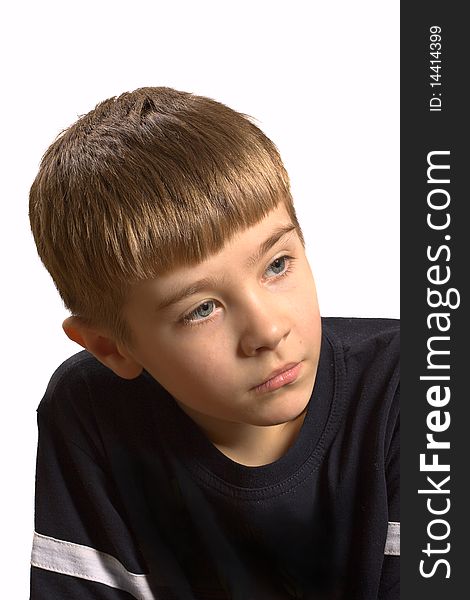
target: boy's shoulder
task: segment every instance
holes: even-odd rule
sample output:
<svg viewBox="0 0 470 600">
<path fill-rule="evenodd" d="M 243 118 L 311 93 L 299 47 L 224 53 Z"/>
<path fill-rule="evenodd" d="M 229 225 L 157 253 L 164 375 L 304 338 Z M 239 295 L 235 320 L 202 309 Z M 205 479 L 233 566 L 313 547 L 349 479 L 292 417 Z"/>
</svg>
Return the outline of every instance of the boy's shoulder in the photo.
<svg viewBox="0 0 470 600">
<path fill-rule="evenodd" d="M 372 457 L 377 453 L 377 440 L 383 440 L 382 448 L 389 452 L 398 452 L 399 446 L 397 439 L 399 428 L 400 396 L 400 323 L 398 319 L 380 318 L 322 318 L 323 332 L 333 350 L 335 370 L 335 386 L 337 393 L 334 400 L 336 413 L 344 416 L 345 426 L 338 435 L 347 434 L 357 448 L 362 443 Z"/>
<path fill-rule="evenodd" d="M 110 371 L 103 365 L 91 354 L 87 351 L 83 350 L 71 356 L 62 362 L 56 369 L 52 375 L 43 398 L 40 406 L 49 403 L 53 397 L 59 393 L 63 393 L 68 389 L 79 390 L 86 393 L 87 388 L 90 381 L 97 381 L 101 380 L 104 386 L 109 375 Z"/>
<path fill-rule="evenodd" d="M 373 345 L 378 346 L 382 345 L 395 347 L 398 351 L 400 339 L 400 323 L 399 319 L 389 318 L 373 318 L 353 317 L 349 318 L 341 317 L 322 317 L 322 323 L 323 331 L 326 336 L 333 345 L 341 348 L 345 354 L 350 354 L 367 346 Z"/>
<path fill-rule="evenodd" d="M 348 378 L 348 385 L 351 385 L 351 379 L 376 384 L 380 381 L 384 382 L 392 381 L 394 386 L 399 386 L 400 368 L 400 323 L 399 319 L 381 318 L 330 318 L 322 318 L 323 334 L 328 341 L 334 352 L 336 365 L 340 368 L 344 368 Z"/>
<path fill-rule="evenodd" d="M 117 400 L 124 397 L 129 397 L 129 393 L 135 393 L 147 386 L 148 382 L 144 376 L 131 380 L 122 379 L 101 363 L 88 351 L 83 350 L 66 359 L 55 371 L 50 380 L 44 395 L 38 407 L 38 413 L 59 413 L 76 409 L 81 412 L 92 405 L 109 403 L 109 399 Z"/>
<path fill-rule="evenodd" d="M 162 402 L 155 402 L 166 398 L 166 394 L 159 384 L 145 372 L 133 380 L 122 379 L 87 351 L 81 351 L 64 361 L 53 374 L 37 410 L 40 430 L 61 439 L 60 444 L 77 447 L 86 453 L 97 462 L 103 461 L 106 454 L 105 445 L 112 439 L 116 439 L 120 436 L 136 438 L 148 429 L 150 423 L 159 420 L 162 414 Z"/>
</svg>

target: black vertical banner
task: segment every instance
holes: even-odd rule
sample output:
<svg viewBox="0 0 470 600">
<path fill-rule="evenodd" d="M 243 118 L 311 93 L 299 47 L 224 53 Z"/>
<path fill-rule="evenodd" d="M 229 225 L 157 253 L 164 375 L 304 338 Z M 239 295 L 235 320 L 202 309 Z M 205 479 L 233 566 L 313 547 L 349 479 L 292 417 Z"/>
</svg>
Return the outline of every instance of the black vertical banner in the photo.
<svg viewBox="0 0 470 600">
<path fill-rule="evenodd" d="M 468 596 L 468 582 L 470 575 L 470 396 L 466 380 L 470 375 L 470 313 L 469 309 L 470 245 L 469 191 L 470 155 L 469 83 L 470 35 L 464 2 L 401 2 L 401 222 L 402 244 L 401 257 L 402 279 L 402 486 L 401 547 L 402 599 L 451 600 Z"/>
</svg>

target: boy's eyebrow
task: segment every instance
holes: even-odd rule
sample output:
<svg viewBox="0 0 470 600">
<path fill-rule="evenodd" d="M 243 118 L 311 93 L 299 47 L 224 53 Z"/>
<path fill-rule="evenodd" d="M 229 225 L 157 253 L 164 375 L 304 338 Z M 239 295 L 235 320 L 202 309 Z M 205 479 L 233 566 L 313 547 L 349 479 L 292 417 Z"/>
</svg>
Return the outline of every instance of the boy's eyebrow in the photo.
<svg viewBox="0 0 470 600">
<path fill-rule="evenodd" d="M 250 257 L 247 261 L 247 266 L 249 267 L 257 263 L 278 241 L 283 237 L 292 231 L 296 229 L 296 225 L 290 223 L 276 229 L 265 241 L 261 243 L 258 249 L 255 254 Z"/>
<path fill-rule="evenodd" d="M 157 305 L 157 310 L 162 310 L 176 303 L 201 291 L 206 288 L 214 285 L 214 278 L 203 278 L 185 287 L 170 293 L 163 298 Z M 264 241 L 260 245 L 255 254 L 248 258 L 246 264 L 249 267 L 255 264 L 283 237 L 292 231 L 298 229 L 290 222 L 289 224 L 278 228 Z"/>
<path fill-rule="evenodd" d="M 160 301 L 157 306 L 157 310 L 162 310 L 168 307 L 173 304 L 175 304 L 186 298 L 191 296 L 214 284 L 213 278 L 203 278 L 177 291 L 171 292 Z"/>
</svg>

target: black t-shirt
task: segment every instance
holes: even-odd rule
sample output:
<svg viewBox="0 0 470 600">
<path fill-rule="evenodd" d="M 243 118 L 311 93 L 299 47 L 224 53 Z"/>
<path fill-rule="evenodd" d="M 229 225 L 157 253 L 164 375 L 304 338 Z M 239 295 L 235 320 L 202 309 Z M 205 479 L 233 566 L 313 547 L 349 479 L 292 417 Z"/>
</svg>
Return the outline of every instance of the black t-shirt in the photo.
<svg viewBox="0 0 470 600">
<path fill-rule="evenodd" d="M 275 463 L 253 468 L 235 463 L 219 451 L 148 372 L 133 380 L 120 379 L 85 351 L 68 359 L 54 374 L 38 410 L 39 435 L 36 489 L 36 507 L 31 579 L 31 600 L 112 600 L 136 598 L 144 600 L 191 599 L 278 600 L 299 599 L 312 600 L 399 599 L 399 424 L 398 321 L 390 319 L 322 318 L 322 344 L 316 380 L 302 428 L 292 447 Z"/>
</svg>

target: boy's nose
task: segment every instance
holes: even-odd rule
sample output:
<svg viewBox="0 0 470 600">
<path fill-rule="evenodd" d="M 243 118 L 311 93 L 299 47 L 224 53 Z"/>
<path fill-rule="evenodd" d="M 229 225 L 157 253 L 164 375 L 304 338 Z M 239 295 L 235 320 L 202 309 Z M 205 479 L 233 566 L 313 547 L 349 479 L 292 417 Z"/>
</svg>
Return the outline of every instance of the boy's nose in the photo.
<svg viewBox="0 0 470 600">
<path fill-rule="evenodd" d="M 259 352 L 266 349 L 273 350 L 277 347 L 281 340 L 287 336 L 290 330 L 289 320 L 281 307 L 274 302 L 268 303 L 264 303 L 255 299 L 245 307 L 243 323 L 244 327 L 240 339 L 240 344 L 242 352 L 247 356 L 254 356 Z"/>
</svg>

